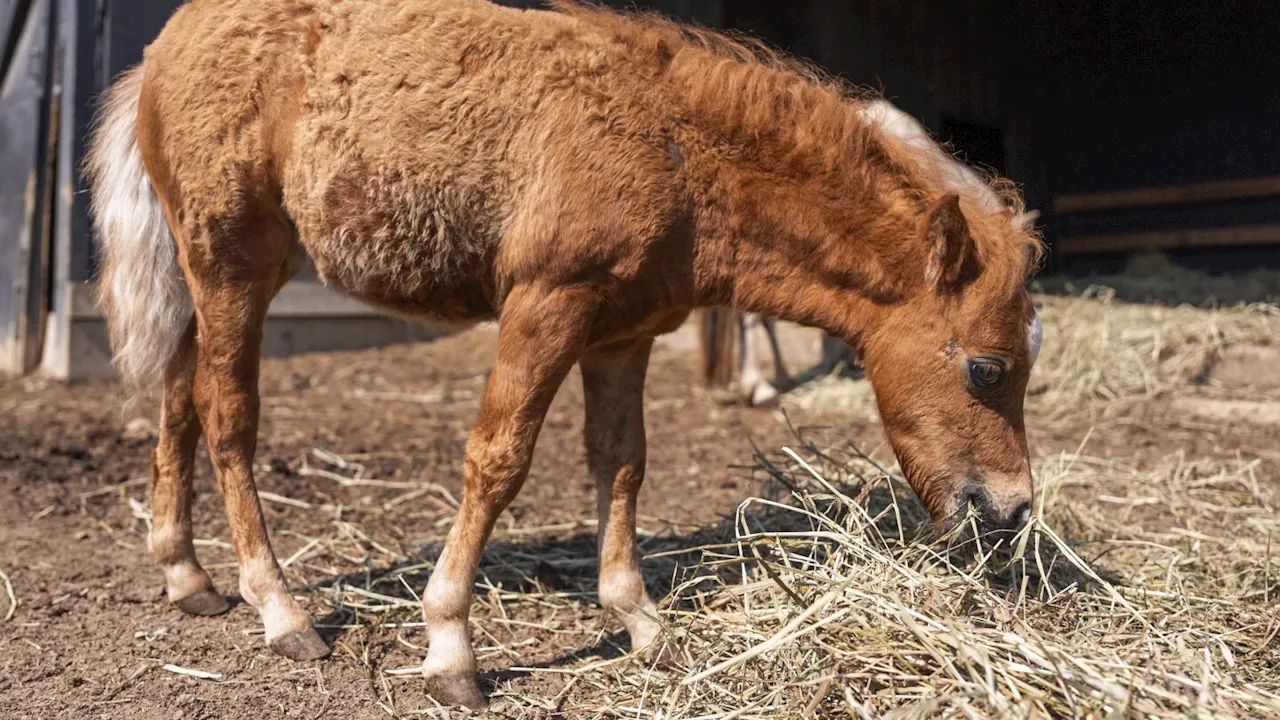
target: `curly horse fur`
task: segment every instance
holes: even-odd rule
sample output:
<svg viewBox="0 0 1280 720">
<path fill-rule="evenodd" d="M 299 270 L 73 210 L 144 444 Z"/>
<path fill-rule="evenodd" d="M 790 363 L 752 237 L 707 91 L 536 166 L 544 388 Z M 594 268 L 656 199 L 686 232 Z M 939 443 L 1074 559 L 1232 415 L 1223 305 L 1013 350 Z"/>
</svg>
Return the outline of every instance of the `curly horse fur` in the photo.
<svg viewBox="0 0 1280 720">
<path fill-rule="evenodd" d="M 695 308 L 724 305 L 821 328 L 854 346 L 873 383 L 886 430 L 908 481 L 940 522 L 972 506 L 987 529 L 1008 529 L 1025 519 L 1032 488 L 1022 415 L 1034 313 L 1024 282 L 1041 246 L 1013 221 L 1023 208 L 1008 183 L 958 184 L 945 154 L 927 138 L 904 138 L 874 112 L 876 102 L 768 49 L 663 20 L 562 3 L 553 11 L 518 11 L 474 0 L 193 0 L 179 8 L 136 68 L 112 88 L 93 139 L 89 166 L 97 227 L 105 247 L 102 292 L 121 373 L 134 389 L 163 387 L 161 434 L 153 458 L 151 551 L 165 572 L 169 598 L 188 613 L 211 614 L 227 608 L 193 551 L 190 521 L 192 457 L 203 433 L 228 515 L 244 599 L 260 613 L 270 648 L 296 660 L 329 652 L 287 587 L 271 547 L 252 478 L 259 412 L 258 360 L 267 306 L 308 254 L 329 287 L 406 318 L 500 322 L 497 357 L 465 455 L 463 503 L 422 599 L 430 648 L 423 669 L 429 692 L 441 702 L 482 706 L 466 621 L 477 563 L 497 517 L 521 488 L 546 408 L 572 365 L 580 364 L 585 392 L 587 459 L 599 493 L 600 600 L 624 623 L 637 650 L 659 641 L 661 624 L 641 579 L 635 545 L 636 496 L 644 476 L 643 383 L 653 336 L 676 329 Z"/>
</svg>

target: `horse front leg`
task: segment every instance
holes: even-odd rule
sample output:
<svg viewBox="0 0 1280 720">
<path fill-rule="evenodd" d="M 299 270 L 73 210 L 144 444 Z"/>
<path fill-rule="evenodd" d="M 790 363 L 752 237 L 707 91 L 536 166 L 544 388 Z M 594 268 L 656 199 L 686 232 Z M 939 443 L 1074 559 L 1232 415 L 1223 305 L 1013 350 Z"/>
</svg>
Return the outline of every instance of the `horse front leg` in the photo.
<svg viewBox="0 0 1280 720">
<path fill-rule="evenodd" d="M 464 473 L 464 498 L 442 553 L 423 593 L 423 614 L 428 626 L 429 649 L 423 667 L 428 692 L 440 703 L 478 709 L 487 705 L 476 680 L 477 667 L 467 628 L 474 581 L 484 546 L 498 517 L 519 492 L 527 474 L 535 442 L 548 407 L 567 372 L 583 352 L 596 305 L 590 294 L 572 289 L 545 290 L 524 285 L 513 290 L 507 298 L 500 320 L 497 358 L 487 386 L 479 417 L 467 443 Z"/>
<path fill-rule="evenodd" d="M 645 472 L 646 442 L 643 415 L 643 389 L 652 341 L 646 340 L 621 349 L 587 354 L 581 361 L 585 403 L 585 441 L 588 465 L 597 489 L 598 518 L 599 596 L 602 606 L 617 616 L 628 631 L 633 651 L 652 645 L 661 630 L 656 608 L 646 591 L 640 570 L 636 542 L 636 502 Z"/>
</svg>

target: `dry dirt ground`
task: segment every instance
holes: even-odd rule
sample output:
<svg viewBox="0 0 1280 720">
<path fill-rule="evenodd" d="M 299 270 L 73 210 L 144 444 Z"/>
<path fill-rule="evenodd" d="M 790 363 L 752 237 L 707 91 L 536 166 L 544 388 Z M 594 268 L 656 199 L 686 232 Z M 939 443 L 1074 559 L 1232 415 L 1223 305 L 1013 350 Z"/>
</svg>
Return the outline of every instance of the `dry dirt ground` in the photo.
<svg viewBox="0 0 1280 720">
<path fill-rule="evenodd" d="M 18 601 L 11 620 L 0 622 L 0 718 L 367 718 L 438 713 L 416 677 L 386 674 L 420 662 L 424 634 L 407 608 L 382 625 L 351 606 L 333 607 L 332 578 L 341 573 L 352 588 L 395 557 L 405 567 L 402 600 L 419 591 L 448 527 L 459 486 L 464 444 L 493 355 L 495 332 L 482 328 L 425 344 L 265 361 L 262 378 L 263 418 L 257 459 L 259 488 L 271 494 L 265 505 L 277 555 L 289 561 L 288 577 L 335 649 L 328 660 L 297 665 L 267 652 L 253 610 L 240 602 L 221 618 L 189 618 L 164 602 L 162 579 L 145 549 L 147 456 L 154 441 L 149 424 L 124 417 L 113 383 L 60 385 L 36 379 L 0 381 L 0 564 Z M 502 715 L 502 699 L 523 695 L 521 716 L 558 717 L 556 700 L 569 680 L 553 671 L 626 651 L 618 626 L 593 609 L 594 500 L 581 451 L 581 388 L 576 374 L 565 383 L 543 428 L 529 481 L 498 529 L 485 561 L 472 623 L 486 687 Z M 751 469 L 753 446 L 775 448 L 792 440 L 792 426 L 829 426 L 815 431 L 831 442 L 847 439 L 888 461 L 880 429 L 871 418 L 744 408 L 696 385 L 696 356 L 686 331 L 656 349 L 647 392 L 649 478 L 640 498 L 641 525 L 668 546 L 693 539 L 762 487 L 763 475 Z M 1075 451 L 1091 428 L 1089 451 L 1139 464 L 1174 450 L 1262 458 L 1264 479 L 1277 482 L 1276 424 L 1168 405 L 1138 408 L 1101 422 L 1041 427 L 1029 417 L 1033 455 Z M 201 459 L 193 518 L 202 558 L 223 593 L 237 588 L 228 531 L 207 462 Z M 813 335 L 788 330 L 800 364 L 812 356 Z M 165 665 L 218 674 L 216 681 L 175 673 Z M 556 599 L 575 596 L 587 610 L 568 613 Z M 522 601 L 504 601 L 500 588 L 528 593 Z M 0 621 L 11 606 L 0 586 Z"/>
</svg>

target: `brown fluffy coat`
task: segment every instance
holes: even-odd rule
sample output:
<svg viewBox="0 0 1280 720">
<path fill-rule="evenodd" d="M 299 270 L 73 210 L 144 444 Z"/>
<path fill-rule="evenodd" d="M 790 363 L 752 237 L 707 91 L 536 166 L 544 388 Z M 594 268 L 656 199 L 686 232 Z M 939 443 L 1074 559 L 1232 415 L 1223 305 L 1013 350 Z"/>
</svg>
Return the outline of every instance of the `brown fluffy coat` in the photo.
<svg viewBox="0 0 1280 720">
<path fill-rule="evenodd" d="M 1023 518 L 1032 493 L 1022 416 L 1033 311 L 1022 284 L 1039 244 L 1011 220 L 1022 210 L 1016 194 L 957 183 L 949 158 L 930 140 L 902 133 L 879 113 L 879 105 L 765 50 L 659 20 L 565 5 L 558 12 L 518 11 L 475 0 L 194 0 L 178 10 L 135 69 L 113 86 L 90 157 L 95 217 L 105 245 L 103 295 L 122 374 L 135 387 L 164 378 L 164 418 L 154 462 L 152 551 L 166 571 L 170 598 L 187 611 L 205 615 L 226 608 L 194 556 L 189 521 L 191 458 L 200 434 L 206 434 L 241 566 L 241 593 L 261 612 L 271 648 L 300 660 L 328 652 L 282 582 L 251 479 L 258 418 L 257 360 L 267 305 L 308 252 L 329 286 L 401 315 L 464 322 L 500 320 L 499 355 L 466 456 L 464 504 L 423 598 L 431 647 L 424 669 L 432 693 L 444 702 L 481 703 L 465 621 L 476 563 L 494 521 L 522 485 L 545 408 L 572 364 L 581 361 L 587 401 L 587 452 L 600 495 L 601 601 L 620 615 L 638 648 L 656 640 L 659 627 L 639 574 L 634 542 L 635 499 L 644 469 L 642 390 L 651 338 L 678 326 L 694 307 L 727 305 L 823 328 L 855 345 L 876 388 L 885 425 L 908 479 L 939 520 L 972 505 L 990 528 L 1008 527 Z M 1003 368 L 996 385 L 976 387 L 972 368 Z"/>
</svg>

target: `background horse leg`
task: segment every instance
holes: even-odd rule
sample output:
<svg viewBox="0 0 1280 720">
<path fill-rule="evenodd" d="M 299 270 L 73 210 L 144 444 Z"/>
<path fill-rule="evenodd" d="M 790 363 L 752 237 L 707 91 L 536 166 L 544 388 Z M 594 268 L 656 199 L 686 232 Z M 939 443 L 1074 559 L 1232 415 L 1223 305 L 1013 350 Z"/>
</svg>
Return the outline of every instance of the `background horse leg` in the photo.
<svg viewBox="0 0 1280 720">
<path fill-rule="evenodd" d="M 429 650 L 423 666 L 428 691 L 439 703 L 479 709 L 487 705 L 476 682 L 476 663 L 467 628 L 474 580 L 484 546 L 498 517 L 517 494 L 527 474 L 536 439 L 546 411 L 561 382 L 585 347 L 596 302 L 585 294 L 564 290 L 549 293 L 524 285 L 513 290 L 505 301 L 500 323 L 496 363 L 488 381 L 479 417 L 468 440 L 465 464 L 463 502 L 423 595 L 423 614 L 428 624 Z"/>
<path fill-rule="evenodd" d="M 261 614 L 268 646 L 277 653 L 296 661 L 325 657 L 330 651 L 312 627 L 310 617 L 290 594 L 272 549 L 254 483 L 252 463 L 256 447 L 260 405 L 258 390 L 259 359 L 266 313 L 272 297 L 296 267 L 296 258 L 283 251 L 287 230 L 260 225 L 244 235 L 255 239 L 252 244 L 221 237 L 190 243 L 187 278 L 197 310 L 199 329 L 194 398 L 207 437 L 209 453 L 227 514 L 240 572 L 240 590 L 243 598 Z M 228 248 L 248 256 L 237 258 L 234 265 L 209 257 L 210 248 Z"/>
<path fill-rule="evenodd" d="M 195 451 L 201 434 L 201 425 L 195 409 L 193 390 L 196 361 L 196 321 L 192 318 L 167 369 L 157 447 L 152 454 L 150 488 L 153 518 L 148 544 L 156 561 L 164 570 L 168 600 L 186 613 L 197 615 L 212 615 L 224 612 L 230 607 L 227 600 L 215 590 L 209 575 L 199 564 L 194 550 L 191 520 L 191 506 Z"/>
<path fill-rule="evenodd" d="M 643 389 L 652 341 L 646 340 L 616 351 L 589 354 L 581 360 L 585 405 L 585 440 L 589 470 L 596 484 L 598 513 L 599 598 L 603 607 L 617 615 L 629 634 L 633 651 L 650 646 L 661 631 L 656 608 L 646 591 L 640 570 L 636 544 L 636 500 L 644 477 L 646 444 L 643 416 Z"/>
<path fill-rule="evenodd" d="M 759 333 L 756 331 L 766 324 L 761 314 L 746 313 L 740 316 L 740 394 L 748 404 L 755 407 L 771 407 L 777 405 L 779 393 L 778 389 L 765 380 L 760 368 L 761 359 Z M 781 359 L 775 349 L 775 361 L 780 367 Z"/>
<path fill-rule="evenodd" d="M 700 367 L 703 382 L 712 387 L 725 387 L 733 380 L 733 353 L 734 329 L 738 324 L 738 314 L 729 307 L 721 306 L 698 310 L 699 330 Z"/>
<path fill-rule="evenodd" d="M 819 367 L 821 374 L 829 374 L 835 371 L 842 362 L 847 366 L 847 370 L 852 371 L 856 361 L 856 356 L 853 348 L 839 338 L 824 333 L 821 346 L 822 356 Z"/>
<path fill-rule="evenodd" d="M 787 370 L 777 335 L 777 322 L 776 318 L 766 316 L 762 318 L 763 326 L 773 354 L 774 368 L 774 376 L 772 385 L 779 390 L 784 391 L 794 387 L 795 381 Z"/>
</svg>

